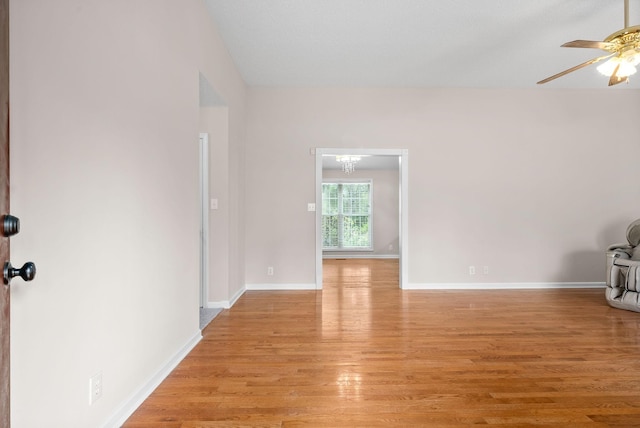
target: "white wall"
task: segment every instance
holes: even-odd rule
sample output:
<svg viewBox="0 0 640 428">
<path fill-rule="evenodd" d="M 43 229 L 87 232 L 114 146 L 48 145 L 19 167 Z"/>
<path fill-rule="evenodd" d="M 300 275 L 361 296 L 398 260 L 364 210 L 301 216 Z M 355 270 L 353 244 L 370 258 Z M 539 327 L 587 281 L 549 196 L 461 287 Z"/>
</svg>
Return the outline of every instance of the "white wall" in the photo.
<svg viewBox="0 0 640 428">
<path fill-rule="evenodd" d="M 12 240 L 12 260 L 17 266 L 29 259 L 37 263 L 38 274 L 28 286 L 14 280 L 11 305 L 12 427 L 44 426 L 88 427 L 116 421 L 149 382 L 198 341 L 198 193 L 199 71 L 229 105 L 228 154 L 236 168 L 242 161 L 245 89 L 200 0 L 87 2 L 80 0 L 11 0 L 11 211 L 22 219 L 22 232 Z M 224 293 L 242 288 L 242 249 L 228 255 L 230 283 Z M 242 239 L 242 194 L 235 195 L 229 203 L 234 215 L 228 226 L 233 239 Z M 103 397 L 90 407 L 88 403 L 88 378 L 100 370 L 103 375 Z M 243 180 L 237 169 L 226 178 L 233 191 L 242 192 Z"/>
<path fill-rule="evenodd" d="M 399 253 L 398 249 L 399 241 L 399 170 L 390 170 L 386 169 L 376 170 L 360 170 L 356 165 L 356 170 L 348 176 L 340 170 L 323 169 L 323 179 L 349 180 L 354 179 L 372 180 L 372 237 L 373 247 L 372 251 L 323 251 L 323 257 L 397 257 Z"/>
<path fill-rule="evenodd" d="M 314 201 L 314 160 L 309 151 L 312 147 L 409 149 L 409 283 L 414 285 L 459 283 L 568 282 L 604 282 L 604 250 L 608 244 L 624 239 L 624 229 L 640 212 L 640 188 L 634 187 L 640 176 L 635 160 L 640 154 L 639 91 L 611 88 L 594 90 L 396 89 L 287 89 L 251 88 L 249 94 L 246 155 L 247 169 L 247 283 L 314 283 L 314 218 L 306 210 L 306 203 Z M 489 274 L 468 275 L 469 265 L 489 266 Z M 266 264 L 272 262 L 279 276 L 266 278 Z"/>
</svg>

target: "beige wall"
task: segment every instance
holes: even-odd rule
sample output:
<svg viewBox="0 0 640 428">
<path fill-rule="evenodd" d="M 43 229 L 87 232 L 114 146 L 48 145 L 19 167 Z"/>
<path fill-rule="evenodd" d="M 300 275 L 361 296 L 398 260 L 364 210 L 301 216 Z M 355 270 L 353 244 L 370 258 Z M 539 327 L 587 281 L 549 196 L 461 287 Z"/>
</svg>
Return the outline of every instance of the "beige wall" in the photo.
<svg viewBox="0 0 640 428">
<path fill-rule="evenodd" d="M 415 285 L 467 283 L 523 283 L 604 282 L 604 250 L 609 243 L 622 240 L 626 225 L 640 213 L 640 189 L 633 186 L 640 178 L 636 160 L 640 154 L 639 91 L 607 88 L 595 90 L 491 89 L 283 89 L 253 88 L 249 90 L 247 141 L 247 265 L 247 283 L 314 283 L 314 217 L 306 211 L 306 203 L 314 201 L 314 159 L 309 150 L 314 147 L 392 148 L 409 150 L 409 283 Z M 489 274 L 468 275 L 468 266 L 489 266 Z M 265 277 L 267 263 L 276 263 L 277 278 Z"/>
<path fill-rule="evenodd" d="M 245 88 L 200 0 L 90 2 L 78 0 L 16 0 L 11 2 L 11 212 L 22 219 L 22 232 L 12 240 L 12 261 L 17 265 L 32 259 L 39 269 L 35 280 L 27 285 L 13 281 L 11 324 L 12 427 L 96 427 L 108 422 L 115 423 L 157 378 L 199 339 L 198 318 L 198 195 L 199 71 L 224 100 L 229 110 L 227 158 L 213 157 L 212 169 L 231 166 L 224 178 L 229 188 L 229 239 L 242 241 L 242 158 Z M 227 255 L 229 281 L 219 293 L 224 300 L 243 287 L 242 247 L 228 245 L 219 251 Z M 92 406 L 88 405 L 88 378 L 101 370 L 103 377 L 103 397 Z"/>
</svg>

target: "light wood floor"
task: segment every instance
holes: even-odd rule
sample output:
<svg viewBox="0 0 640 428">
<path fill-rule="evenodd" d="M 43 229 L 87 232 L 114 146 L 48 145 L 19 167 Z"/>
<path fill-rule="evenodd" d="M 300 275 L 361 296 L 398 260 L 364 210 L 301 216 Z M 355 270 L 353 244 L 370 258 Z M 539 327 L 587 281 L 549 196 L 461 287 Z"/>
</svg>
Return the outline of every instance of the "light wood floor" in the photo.
<svg viewBox="0 0 640 428">
<path fill-rule="evenodd" d="M 602 427 L 640 427 L 640 314 L 611 308 L 604 302 L 604 290 L 416 291 L 398 290 L 398 263 L 392 260 L 340 261 L 325 262 L 324 291 L 248 292 L 229 310 L 222 313 L 203 331 L 204 339 L 126 423 L 126 428 L 149 427 L 211 428 L 216 427 L 385 427 L 408 426 L 449 427 L 477 424 L 509 426 Z"/>
</svg>

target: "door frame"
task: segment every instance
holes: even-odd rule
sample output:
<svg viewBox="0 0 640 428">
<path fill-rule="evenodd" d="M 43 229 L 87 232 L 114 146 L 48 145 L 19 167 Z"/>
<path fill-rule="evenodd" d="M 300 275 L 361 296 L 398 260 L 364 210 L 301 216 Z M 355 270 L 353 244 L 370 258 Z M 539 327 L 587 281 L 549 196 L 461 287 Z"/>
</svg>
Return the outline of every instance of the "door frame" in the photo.
<svg viewBox="0 0 640 428">
<path fill-rule="evenodd" d="M 10 0 L 0 0 L 0 166 L 0 215 L 9 214 L 10 193 L 9 152 L 10 137 L 9 122 L 9 105 L 10 101 L 9 90 L 10 70 L 9 66 L 10 56 L 9 10 Z M 10 385 L 10 290 L 8 285 L 0 284 L 0 426 L 8 428 L 11 424 Z M 0 263 L 3 264 L 9 260 L 9 238 L 2 236 L 0 240 Z"/>
<path fill-rule="evenodd" d="M 206 308 L 208 304 L 209 284 L 209 133 L 199 133 L 199 167 L 200 189 L 200 282 L 200 308 Z"/>
<path fill-rule="evenodd" d="M 409 255 L 408 234 L 408 149 L 374 149 L 322 148 L 315 148 L 315 204 L 316 208 L 315 225 L 316 244 L 315 253 L 315 265 L 316 269 L 315 286 L 317 290 L 322 289 L 323 276 L 322 229 L 322 187 L 323 173 L 322 160 L 323 156 L 349 155 L 374 156 L 398 156 L 399 162 L 399 260 L 400 267 L 399 272 L 399 286 L 402 290 L 408 287 L 408 259 Z"/>
</svg>

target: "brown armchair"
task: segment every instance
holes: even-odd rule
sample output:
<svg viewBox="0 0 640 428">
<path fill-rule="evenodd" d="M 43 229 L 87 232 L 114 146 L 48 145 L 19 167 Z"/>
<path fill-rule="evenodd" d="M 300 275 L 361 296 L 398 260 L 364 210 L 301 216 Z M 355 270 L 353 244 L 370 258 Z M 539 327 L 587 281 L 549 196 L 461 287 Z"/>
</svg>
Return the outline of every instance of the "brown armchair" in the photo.
<svg viewBox="0 0 640 428">
<path fill-rule="evenodd" d="M 609 305 L 616 308 L 640 312 L 640 218 L 631 223 L 628 227 L 626 233 L 628 244 L 617 244 L 609 247 L 607 253 L 607 260 L 606 299 Z"/>
</svg>

